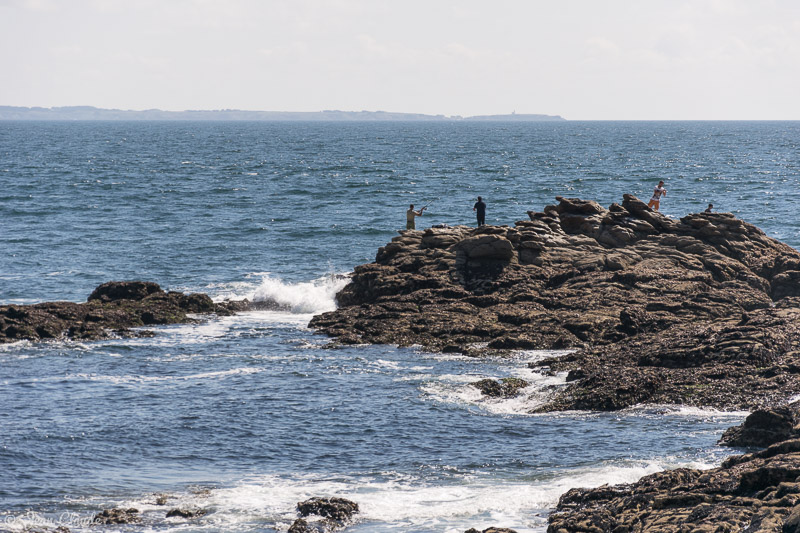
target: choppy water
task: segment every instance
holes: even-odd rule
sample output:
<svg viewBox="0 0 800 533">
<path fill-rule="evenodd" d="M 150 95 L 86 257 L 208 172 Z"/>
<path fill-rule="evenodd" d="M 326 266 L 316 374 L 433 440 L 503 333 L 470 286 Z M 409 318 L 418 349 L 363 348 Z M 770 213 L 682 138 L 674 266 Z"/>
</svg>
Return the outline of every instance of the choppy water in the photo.
<svg viewBox="0 0 800 533">
<path fill-rule="evenodd" d="M 69 525 L 73 531 L 89 530 L 82 522 L 104 507 L 134 506 L 144 511 L 147 531 L 285 531 L 295 516 L 294 504 L 311 496 L 344 496 L 362 505 L 356 532 L 456 532 L 498 524 L 521 532 L 544 531 L 547 513 L 567 488 L 635 480 L 648 472 L 679 466 L 711 467 L 732 451 L 714 446 L 723 429 L 740 421 L 743 415 L 664 407 L 605 414 L 571 413 L 533 416 L 522 414 L 564 381 L 526 369 L 542 353 L 522 351 L 513 359 L 484 361 L 384 346 L 323 349 L 324 339 L 305 328 L 312 314 L 330 309 L 341 281 L 332 276 L 366 262 L 403 226 L 406 204 L 431 205 L 417 225 L 474 223 L 471 207 L 479 194 L 488 202 L 487 223 L 511 224 L 563 195 L 594 199 L 607 206 L 629 191 L 646 200 L 659 178 L 667 181 L 668 194 L 661 211 L 676 218 L 714 203 L 796 247 L 800 244 L 800 222 L 795 215 L 800 174 L 800 123 L 613 123 L 470 124 L 366 123 L 5 123 L 0 123 L 0 303 L 60 300 L 82 301 L 97 284 L 113 279 L 150 279 L 169 289 L 207 292 L 214 297 L 275 298 L 292 307 L 292 313 L 261 312 L 160 329 L 154 338 L 83 343 L 20 343 L 0 348 L 0 529 L 18 530 L 37 523 Z M 533 382 L 528 399 L 484 400 L 469 383 L 482 377 L 520 376 Z M 165 510 L 181 504 L 203 507 L 211 512 L 195 520 L 162 519 Z M 155 506 L 155 492 L 171 495 L 167 508 Z"/>
</svg>

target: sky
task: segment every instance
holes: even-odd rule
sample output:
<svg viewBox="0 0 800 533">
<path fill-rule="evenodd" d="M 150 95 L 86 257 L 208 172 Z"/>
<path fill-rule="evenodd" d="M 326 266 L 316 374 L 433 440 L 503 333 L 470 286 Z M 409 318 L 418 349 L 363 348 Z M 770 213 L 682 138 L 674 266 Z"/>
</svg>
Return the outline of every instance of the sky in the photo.
<svg viewBox="0 0 800 533">
<path fill-rule="evenodd" d="M 80 105 L 133 110 L 239 109 L 273 111 L 367 110 L 468 116 L 517 112 L 558 115 L 571 120 L 800 120 L 800 2 L 796 0 L 133 0 L 0 0 L 0 105 L 46 107 Z"/>
</svg>

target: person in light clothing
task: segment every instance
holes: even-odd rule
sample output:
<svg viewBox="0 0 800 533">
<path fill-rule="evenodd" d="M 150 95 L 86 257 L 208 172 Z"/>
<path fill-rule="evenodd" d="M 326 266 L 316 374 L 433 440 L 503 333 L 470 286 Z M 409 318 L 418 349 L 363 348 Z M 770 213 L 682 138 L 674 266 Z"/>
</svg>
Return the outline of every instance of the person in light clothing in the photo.
<svg viewBox="0 0 800 533">
<path fill-rule="evenodd" d="M 654 190 L 653 195 L 648 204 L 648 207 L 656 211 L 660 210 L 659 209 L 660 199 L 662 196 L 666 196 L 667 191 L 664 187 L 664 182 L 659 180 L 658 186 Z"/>
<path fill-rule="evenodd" d="M 422 216 L 423 212 L 426 207 L 421 208 L 418 212 L 414 210 L 414 204 L 410 204 L 410 208 L 408 209 L 406 214 L 407 218 L 407 222 L 406 227 L 407 230 L 415 230 L 415 217 Z"/>
</svg>

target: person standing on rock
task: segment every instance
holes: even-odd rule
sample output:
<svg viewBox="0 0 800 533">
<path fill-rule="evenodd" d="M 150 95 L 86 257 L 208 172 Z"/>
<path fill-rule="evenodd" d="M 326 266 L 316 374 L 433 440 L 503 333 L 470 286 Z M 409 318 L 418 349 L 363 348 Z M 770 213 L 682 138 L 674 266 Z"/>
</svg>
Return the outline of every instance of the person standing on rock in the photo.
<svg viewBox="0 0 800 533">
<path fill-rule="evenodd" d="M 659 209 L 660 198 L 667 195 L 667 191 L 664 187 L 664 182 L 659 180 L 658 186 L 654 190 L 653 195 L 648 204 L 648 207 L 656 211 L 660 210 Z"/>
<path fill-rule="evenodd" d="M 707 213 L 712 213 L 713 208 L 713 204 L 709 203 L 707 208 L 706 208 L 704 212 Z"/>
<path fill-rule="evenodd" d="M 473 209 L 477 214 L 477 224 L 479 227 L 485 224 L 486 204 L 481 200 L 483 199 L 478 195 L 477 201 L 474 205 Z"/>
<path fill-rule="evenodd" d="M 407 222 L 406 227 L 407 230 L 415 230 L 415 217 L 422 216 L 423 212 L 426 208 L 426 207 L 421 208 L 418 212 L 414 210 L 414 204 L 410 204 L 410 208 L 408 209 L 406 214 L 407 218 Z"/>
</svg>

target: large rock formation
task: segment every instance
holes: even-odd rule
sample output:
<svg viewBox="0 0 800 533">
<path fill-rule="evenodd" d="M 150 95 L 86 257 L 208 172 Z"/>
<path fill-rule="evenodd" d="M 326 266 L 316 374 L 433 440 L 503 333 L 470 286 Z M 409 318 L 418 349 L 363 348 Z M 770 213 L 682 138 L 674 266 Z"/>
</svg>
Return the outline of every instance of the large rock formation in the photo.
<svg viewBox="0 0 800 533">
<path fill-rule="evenodd" d="M 215 313 L 221 315 L 229 315 L 240 308 L 244 309 L 250 303 L 246 301 L 224 304 L 215 304 L 206 294 L 185 294 L 178 292 L 165 292 L 156 283 L 137 281 L 123 282 L 109 282 L 101 285 L 92 292 L 86 303 L 62 302 L 51 302 L 29 305 L 10 305 L 0 306 L 0 344 L 22 340 L 55 340 L 65 338 L 87 340 L 101 339 L 116 335 L 128 336 L 136 334 L 130 328 L 164 324 L 192 322 L 188 314 L 197 313 Z"/>
<path fill-rule="evenodd" d="M 733 408 L 752 408 L 776 404 L 800 389 L 800 252 L 765 235 L 761 230 L 726 213 L 697 213 L 675 220 L 653 211 L 633 196 L 625 195 L 623 203 L 604 208 L 594 202 L 564 198 L 512 226 L 462 227 L 403 231 L 377 253 L 376 262 L 356 267 L 350 283 L 337 295 L 339 309 L 315 317 L 309 325 L 345 344 L 384 343 L 477 355 L 519 349 L 577 349 L 572 355 L 542 362 L 551 371 L 569 372 L 569 383 L 543 410 L 584 409 L 613 410 L 639 403 L 674 403 Z"/>
</svg>

